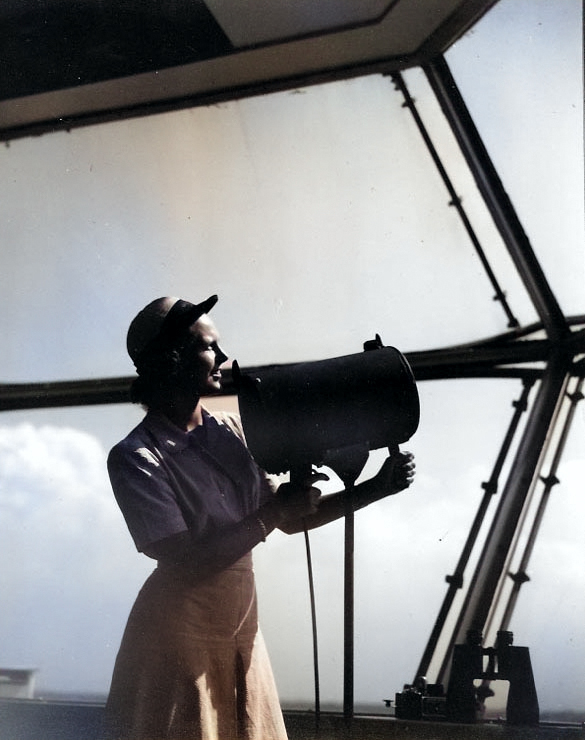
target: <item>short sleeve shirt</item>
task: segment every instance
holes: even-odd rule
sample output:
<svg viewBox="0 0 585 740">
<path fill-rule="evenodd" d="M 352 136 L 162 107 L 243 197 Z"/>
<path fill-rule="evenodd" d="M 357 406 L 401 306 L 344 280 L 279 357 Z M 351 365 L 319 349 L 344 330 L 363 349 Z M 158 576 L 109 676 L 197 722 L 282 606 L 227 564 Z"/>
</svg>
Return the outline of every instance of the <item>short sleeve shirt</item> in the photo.
<svg viewBox="0 0 585 740">
<path fill-rule="evenodd" d="M 264 473 L 256 464 L 242 440 L 234 430 L 234 419 L 216 418 L 205 412 L 203 424 L 188 432 L 181 430 L 160 413 L 148 412 L 143 421 L 112 449 L 108 457 L 108 470 L 115 497 L 139 552 L 150 544 L 175 534 L 189 530 L 197 537 L 207 535 L 238 522 L 253 512 L 274 494 Z"/>
</svg>

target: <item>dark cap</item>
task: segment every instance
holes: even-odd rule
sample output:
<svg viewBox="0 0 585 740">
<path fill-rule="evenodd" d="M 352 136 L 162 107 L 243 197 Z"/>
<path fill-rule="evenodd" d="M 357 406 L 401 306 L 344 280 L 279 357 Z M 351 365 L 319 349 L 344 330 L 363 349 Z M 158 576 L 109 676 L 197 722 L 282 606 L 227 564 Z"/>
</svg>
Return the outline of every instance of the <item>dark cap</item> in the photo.
<svg viewBox="0 0 585 740">
<path fill-rule="evenodd" d="M 203 315 L 209 312 L 217 302 L 219 296 L 213 295 L 199 304 L 195 304 L 173 297 L 164 297 L 156 299 L 150 303 L 138 313 L 131 323 L 127 335 L 127 350 L 135 365 L 139 362 L 140 358 L 160 347 L 167 346 Z"/>
</svg>

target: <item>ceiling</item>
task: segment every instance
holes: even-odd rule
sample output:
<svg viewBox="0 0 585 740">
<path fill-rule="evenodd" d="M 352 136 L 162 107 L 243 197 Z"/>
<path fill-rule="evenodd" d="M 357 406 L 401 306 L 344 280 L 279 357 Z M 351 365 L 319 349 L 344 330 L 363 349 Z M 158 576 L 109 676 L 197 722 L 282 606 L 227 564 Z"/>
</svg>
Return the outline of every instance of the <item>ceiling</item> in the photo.
<svg viewBox="0 0 585 740">
<path fill-rule="evenodd" d="M 0 139 L 7 139 L 98 121 L 212 102 L 378 71 L 385 72 L 420 64 L 445 51 L 498 0 L 304 0 L 3 0 L 0 4 Z"/>
</svg>

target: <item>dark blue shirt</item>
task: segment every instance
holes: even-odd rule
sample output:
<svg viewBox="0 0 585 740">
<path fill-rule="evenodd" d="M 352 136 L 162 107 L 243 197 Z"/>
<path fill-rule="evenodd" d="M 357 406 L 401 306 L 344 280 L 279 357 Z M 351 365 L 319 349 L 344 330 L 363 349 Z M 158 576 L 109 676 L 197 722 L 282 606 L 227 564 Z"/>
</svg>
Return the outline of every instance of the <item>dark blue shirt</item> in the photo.
<svg viewBox="0 0 585 740">
<path fill-rule="evenodd" d="M 148 545 L 175 534 L 189 530 L 196 538 L 211 535 L 239 522 L 255 511 L 273 495 L 273 491 L 263 472 L 256 464 L 242 440 L 234 430 L 239 428 L 236 417 L 218 415 L 218 419 L 204 411 L 204 423 L 190 432 L 183 432 L 160 413 L 149 412 L 138 426 L 111 450 L 108 459 L 108 471 L 116 499 L 138 550 L 143 551 Z"/>
</svg>

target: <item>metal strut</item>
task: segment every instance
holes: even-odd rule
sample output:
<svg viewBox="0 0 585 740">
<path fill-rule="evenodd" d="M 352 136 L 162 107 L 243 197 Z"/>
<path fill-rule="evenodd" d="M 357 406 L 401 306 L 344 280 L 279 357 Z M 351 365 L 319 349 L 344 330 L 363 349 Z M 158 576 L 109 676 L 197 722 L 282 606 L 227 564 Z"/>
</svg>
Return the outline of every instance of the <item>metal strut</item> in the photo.
<svg viewBox="0 0 585 740">
<path fill-rule="evenodd" d="M 497 605 L 501 584 L 507 573 L 510 554 L 518 541 L 518 533 L 543 460 L 543 451 L 549 442 L 570 377 L 579 367 L 573 361 L 576 352 L 583 352 L 583 332 L 573 334 L 547 281 L 514 209 L 451 75 L 444 58 L 438 57 L 423 69 L 471 171 L 498 230 L 536 309 L 546 333 L 547 352 L 539 358 L 546 363 L 535 399 L 506 482 L 455 625 L 438 679 L 439 683 L 446 683 L 450 669 L 451 651 L 455 644 L 464 644 L 469 633 L 482 634 Z M 516 351 L 525 342 L 512 342 Z M 529 362 L 528 357 L 518 358 L 519 362 Z M 511 600 L 508 606 L 510 615 L 514 605 Z M 518 573 L 518 589 L 523 576 Z M 426 669 L 427 657 L 421 667 Z M 554 475 L 548 480 L 552 486 Z"/>
<path fill-rule="evenodd" d="M 569 334 L 567 322 L 542 270 L 516 212 L 492 162 L 473 120 L 457 87 L 444 57 L 439 56 L 423 68 L 433 91 L 450 126 L 485 202 L 499 231 L 511 257 L 551 340 L 565 340 Z"/>
<path fill-rule="evenodd" d="M 489 481 L 482 483 L 484 493 L 454 573 L 445 577 L 449 587 L 415 676 L 414 682 L 419 676 L 427 676 L 439 640 L 457 592 L 463 585 L 463 576 L 493 495 L 497 492 L 499 477 L 519 424 L 522 414 L 526 411 L 528 397 L 535 381 L 534 377 L 524 381 L 521 395 L 518 401 L 513 402 L 514 412 L 494 466 Z M 445 672 L 443 663 L 440 673 Z M 447 654 L 451 652 L 450 645 Z"/>
<path fill-rule="evenodd" d="M 400 72 L 395 72 L 390 75 L 395 86 L 402 94 L 405 101 L 403 105 L 410 111 L 451 198 L 449 205 L 454 207 L 457 211 L 490 281 L 495 292 L 494 299 L 500 303 L 508 319 L 508 327 L 513 328 L 519 326 L 519 322 L 514 315 L 508 303 L 505 292 L 501 288 L 488 260 L 484 250 L 462 204 L 462 199 L 457 193 L 451 180 L 432 141 L 427 129 L 417 109 L 413 99 Z"/>
<path fill-rule="evenodd" d="M 469 629 L 482 634 L 491 610 L 502 574 L 505 570 L 508 554 L 514 540 L 525 503 L 529 495 L 545 443 L 554 422 L 557 405 L 565 390 L 567 375 L 566 359 L 562 353 L 557 353 L 551 360 L 544 374 L 505 486 L 503 491 L 474 574 L 451 639 L 450 645 L 464 643 Z"/>
<path fill-rule="evenodd" d="M 582 377 L 577 379 L 574 392 L 565 394 L 569 402 L 569 407 L 555 451 L 548 475 L 541 478 L 544 487 L 524 551 L 516 573 L 508 573 L 512 580 L 513 584 L 499 629 L 508 631 L 521 586 L 530 579 L 526 572 L 549 500 L 552 489 L 559 481 L 557 474 L 568 436 L 575 416 L 577 405 L 584 397 L 582 392 L 584 380 Z"/>
</svg>

